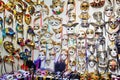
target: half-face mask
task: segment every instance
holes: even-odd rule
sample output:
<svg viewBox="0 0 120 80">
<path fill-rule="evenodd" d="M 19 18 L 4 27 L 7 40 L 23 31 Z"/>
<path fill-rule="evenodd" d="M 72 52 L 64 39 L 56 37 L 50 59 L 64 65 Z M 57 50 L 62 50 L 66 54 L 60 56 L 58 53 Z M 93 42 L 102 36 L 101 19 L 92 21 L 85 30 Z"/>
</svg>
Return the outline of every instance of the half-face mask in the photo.
<svg viewBox="0 0 120 80">
<path fill-rule="evenodd" d="M 60 39 L 62 34 L 62 27 L 61 27 L 57 29 L 53 29 L 53 30 L 55 33 L 55 37 L 58 39 Z"/>
<path fill-rule="evenodd" d="M 31 15 L 29 14 L 25 14 L 25 17 L 24 20 L 25 18 L 25 22 L 28 26 L 31 22 Z"/>
<path fill-rule="evenodd" d="M 86 34 L 84 30 L 80 30 L 77 36 L 78 39 L 81 40 L 79 39 L 84 39 L 86 36 Z"/>
<path fill-rule="evenodd" d="M 87 39 L 91 39 L 95 37 L 95 33 L 94 29 L 89 29 L 89 27 L 86 31 L 86 37 Z"/>
<path fill-rule="evenodd" d="M 107 5 L 105 8 L 104 12 L 107 17 L 109 17 L 113 15 L 113 11 L 114 11 L 112 6 L 111 5 Z"/>
<path fill-rule="evenodd" d="M 91 5 L 91 7 L 98 8 L 103 7 L 105 3 L 105 0 L 94 0 L 94 2 L 90 3 Z"/>
<path fill-rule="evenodd" d="M 108 65 L 109 69 L 111 72 L 115 72 L 116 71 L 118 67 L 117 62 L 116 60 L 112 59 L 113 60 L 109 60 Z"/>
<path fill-rule="evenodd" d="M 85 11 L 89 9 L 89 3 L 87 1 L 83 1 L 80 6 L 80 9 Z"/>
<path fill-rule="evenodd" d="M 39 60 L 43 60 L 41 61 L 45 60 L 46 55 L 46 51 L 42 50 L 41 50 L 38 57 L 41 59 Z"/>
<path fill-rule="evenodd" d="M 117 47 L 115 45 L 112 45 L 108 46 L 109 53 L 112 58 L 116 58 L 118 53 Z"/>
</svg>

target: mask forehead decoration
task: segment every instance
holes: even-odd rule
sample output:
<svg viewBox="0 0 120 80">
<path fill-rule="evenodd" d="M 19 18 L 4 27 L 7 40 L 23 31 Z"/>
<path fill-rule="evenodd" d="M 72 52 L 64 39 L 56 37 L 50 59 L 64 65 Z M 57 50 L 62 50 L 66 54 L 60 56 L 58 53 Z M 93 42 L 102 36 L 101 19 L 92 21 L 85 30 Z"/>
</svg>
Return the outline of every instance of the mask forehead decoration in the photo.
<svg viewBox="0 0 120 80">
<path fill-rule="evenodd" d="M 91 5 L 91 7 L 96 8 L 100 8 L 104 6 L 105 2 L 105 0 L 94 0 L 94 2 L 90 3 Z"/>
<path fill-rule="evenodd" d="M 52 5 L 50 5 L 50 7 L 52 10 L 53 14 L 58 15 L 62 13 L 63 12 L 64 2 L 65 4 L 64 0 L 62 3 L 61 0 L 52 0 Z"/>
<path fill-rule="evenodd" d="M 88 10 L 89 8 L 89 3 L 87 1 L 83 1 L 80 6 L 80 9 L 84 11 Z"/>
</svg>

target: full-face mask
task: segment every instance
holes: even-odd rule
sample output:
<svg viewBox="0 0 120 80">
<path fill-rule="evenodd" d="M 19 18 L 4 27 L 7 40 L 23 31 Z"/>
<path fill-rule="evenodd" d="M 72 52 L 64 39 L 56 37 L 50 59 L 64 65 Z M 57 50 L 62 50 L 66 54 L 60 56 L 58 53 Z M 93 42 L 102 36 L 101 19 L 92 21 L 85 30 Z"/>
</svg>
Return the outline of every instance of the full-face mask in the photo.
<svg viewBox="0 0 120 80">
<path fill-rule="evenodd" d="M 98 22 L 101 22 L 102 18 L 102 12 L 98 11 L 100 12 L 94 12 L 93 15 L 94 19 Z"/>
<path fill-rule="evenodd" d="M 95 33 L 94 29 L 89 29 L 89 27 L 86 31 L 86 38 L 89 39 L 93 39 L 95 37 Z"/>
<path fill-rule="evenodd" d="M 62 46 L 67 46 L 68 44 L 68 38 L 67 34 L 66 34 L 62 36 Z"/>
<path fill-rule="evenodd" d="M 73 47 L 69 47 L 68 53 L 71 57 L 72 56 L 76 54 L 75 52 L 75 48 Z"/>
<path fill-rule="evenodd" d="M 49 39 L 47 42 L 46 46 L 47 50 L 52 50 L 53 48 L 53 40 Z"/>
<path fill-rule="evenodd" d="M 109 45 L 108 47 L 109 53 L 112 58 L 116 58 L 118 53 L 117 47 L 114 45 Z"/>
<path fill-rule="evenodd" d="M 49 54 L 51 60 L 54 60 L 56 55 L 55 54 L 54 52 L 50 51 Z"/>
<path fill-rule="evenodd" d="M 62 34 L 62 27 L 61 27 L 57 29 L 53 29 L 53 30 L 55 33 L 55 38 L 60 39 Z"/>
<path fill-rule="evenodd" d="M 111 61 L 110 59 L 108 63 L 108 67 L 110 71 L 111 72 L 115 72 L 117 69 L 118 68 L 117 61 L 113 59 L 111 59 Z"/>
<path fill-rule="evenodd" d="M 113 15 L 113 11 L 114 11 L 112 6 L 111 5 L 107 5 L 105 8 L 104 12 L 107 17 L 109 17 Z"/>
<path fill-rule="evenodd" d="M 41 61 L 45 60 L 46 55 L 46 51 L 42 50 L 41 50 L 38 57 L 41 59 L 39 60 L 43 60 Z"/>
<path fill-rule="evenodd" d="M 54 49 L 55 53 L 59 53 L 61 50 L 61 43 L 56 43 L 55 41 L 54 45 Z"/>
<path fill-rule="evenodd" d="M 83 39 L 86 37 L 86 34 L 84 30 L 80 30 L 78 34 L 77 35 L 77 39 L 80 39 L 78 40 Z"/>
<path fill-rule="evenodd" d="M 80 48 L 85 47 L 86 43 L 86 40 L 85 39 L 81 39 L 79 40 L 78 38 L 77 43 L 77 47 L 82 47 Z"/>
<path fill-rule="evenodd" d="M 89 3 L 87 1 L 83 1 L 80 6 L 80 9 L 85 11 L 89 9 Z"/>
<path fill-rule="evenodd" d="M 61 54 L 61 58 L 62 60 L 66 60 L 68 56 L 68 51 L 66 50 L 62 50 Z"/>
<path fill-rule="evenodd" d="M 70 58 L 69 61 L 69 66 L 70 70 L 74 72 L 76 69 L 76 62 L 74 58 Z"/>
<path fill-rule="evenodd" d="M 69 12 L 68 14 L 69 20 L 70 22 L 74 22 L 76 19 L 76 14 L 73 12 Z"/>
<path fill-rule="evenodd" d="M 108 36 L 109 40 L 112 41 L 116 41 L 117 35 L 117 33 L 111 33 L 113 34 L 109 33 Z"/>
</svg>

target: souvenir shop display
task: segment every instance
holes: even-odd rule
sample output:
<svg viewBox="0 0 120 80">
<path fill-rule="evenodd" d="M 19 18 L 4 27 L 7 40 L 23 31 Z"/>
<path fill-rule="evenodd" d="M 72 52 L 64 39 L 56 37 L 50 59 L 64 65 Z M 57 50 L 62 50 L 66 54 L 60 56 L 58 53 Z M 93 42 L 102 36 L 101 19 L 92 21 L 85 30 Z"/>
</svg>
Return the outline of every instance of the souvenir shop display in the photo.
<svg viewBox="0 0 120 80">
<path fill-rule="evenodd" d="M 119 80 L 120 78 L 120 0 L 0 0 L 0 80 Z"/>
</svg>

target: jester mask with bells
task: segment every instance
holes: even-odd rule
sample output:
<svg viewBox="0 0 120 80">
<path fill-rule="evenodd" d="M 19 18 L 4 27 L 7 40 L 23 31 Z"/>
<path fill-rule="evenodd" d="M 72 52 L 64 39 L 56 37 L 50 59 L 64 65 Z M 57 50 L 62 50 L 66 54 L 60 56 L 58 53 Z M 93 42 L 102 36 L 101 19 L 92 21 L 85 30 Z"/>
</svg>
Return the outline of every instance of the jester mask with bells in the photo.
<svg viewBox="0 0 120 80">
<path fill-rule="evenodd" d="M 56 39 L 60 39 L 62 35 L 62 29 L 63 31 L 62 27 L 61 27 L 57 29 L 53 29 L 53 30 L 55 33 L 55 37 Z"/>
<path fill-rule="evenodd" d="M 45 60 L 46 55 L 46 51 L 44 50 L 40 50 L 38 57 L 39 57 L 41 61 Z"/>
<path fill-rule="evenodd" d="M 116 60 L 112 59 L 110 61 L 109 59 L 108 65 L 109 71 L 114 73 L 115 72 L 116 72 L 118 68 L 118 64 Z"/>
<path fill-rule="evenodd" d="M 52 5 L 50 5 L 50 9 L 51 7 L 52 9 L 53 14 L 59 15 L 60 14 L 63 12 L 64 2 L 65 4 L 64 0 L 62 3 L 61 0 L 52 0 Z"/>
<path fill-rule="evenodd" d="M 98 8 L 103 7 L 105 3 L 105 0 L 94 0 L 94 2 L 90 3 L 91 5 L 91 7 Z"/>
<path fill-rule="evenodd" d="M 80 6 L 80 9 L 84 11 L 88 10 L 89 8 L 89 3 L 87 1 L 83 1 Z"/>
<path fill-rule="evenodd" d="M 62 18 L 61 18 L 57 16 L 49 16 L 51 17 L 47 17 L 43 20 L 46 21 L 47 20 L 49 25 L 53 26 L 51 27 L 57 29 L 59 28 L 61 23 L 62 23 Z"/>
<path fill-rule="evenodd" d="M 63 24 L 63 27 L 64 25 L 67 29 L 67 34 L 74 34 L 75 32 L 75 28 L 78 24 L 79 23 L 74 23 L 68 22 L 67 24 Z"/>
<path fill-rule="evenodd" d="M 114 12 L 113 14 L 114 11 L 113 8 L 114 10 L 113 6 L 109 5 L 107 5 L 106 7 L 105 5 L 104 14 L 108 17 L 109 17 L 113 16 Z"/>
<path fill-rule="evenodd" d="M 118 51 L 116 45 L 109 45 L 108 48 L 109 55 L 113 58 L 117 58 Z"/>
</svg>

